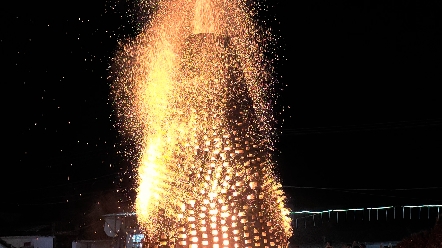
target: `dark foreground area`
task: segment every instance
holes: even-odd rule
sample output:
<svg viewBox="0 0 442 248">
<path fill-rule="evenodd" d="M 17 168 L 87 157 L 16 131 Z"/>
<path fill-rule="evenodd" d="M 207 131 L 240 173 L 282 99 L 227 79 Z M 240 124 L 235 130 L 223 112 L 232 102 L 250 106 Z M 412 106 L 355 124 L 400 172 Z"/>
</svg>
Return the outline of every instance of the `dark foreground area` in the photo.
<svg viewBox="0 0 442 248">
<path fill-rule="evenodd" d="M 355 243 L 360 244 L 364 244 L 368 247 L 386 247 L 408 248 L 414 248 L 423 247 L 427 248 L 431 247 L 438 248 L 442 247 L 442 221 L 439 219 L 417 219 L 413 220 L 377 221 L 344 221 L 340 223 L 326 221 L 325 223 L 319 222 L 314 226 L 309 226 L 312 222 L 302 222 L 302 226 L 298 226 L 294 231 L 294 235 L 291 241 L 291 247 L 301 248 L 326 247 L 326 242 L 330 242 L 334 248 L 347 248 L 348 245 Z"/>
</svg>

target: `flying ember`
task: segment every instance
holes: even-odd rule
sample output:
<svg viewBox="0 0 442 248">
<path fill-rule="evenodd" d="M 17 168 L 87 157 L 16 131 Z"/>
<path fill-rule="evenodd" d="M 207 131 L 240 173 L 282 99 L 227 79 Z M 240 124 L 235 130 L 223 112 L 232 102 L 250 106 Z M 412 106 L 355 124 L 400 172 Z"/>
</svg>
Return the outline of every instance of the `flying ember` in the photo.
<svg viewBox="0 0 442 248">
<path fill-rule="evenodd" d="M 115 58 L 116 70 L 112 87 L 112 94 L 122 132 L 128 134 L 137 145 L 133 159 L 137 161 L 136 171 L 137 179 L 137 194 L 135 206 L 138 221 L 152 245 L 162 247 L 286 247 L 292 232 L 288 209 L 285 205 L 285 196 L 278 178 L 275 174 L 272 154 L 274 143 L 273 136 L 272 95 L 269 91 L 273 85 L 272 71 L 264 55 L 267 34 L 260 29 L 251 15 L 255 10 L 246 5 L 247 0 L 158 0 L 153 2 L 143 2 L 150 11 L 150 19 L 137 37 L 123 45 Z"/>
</svg>

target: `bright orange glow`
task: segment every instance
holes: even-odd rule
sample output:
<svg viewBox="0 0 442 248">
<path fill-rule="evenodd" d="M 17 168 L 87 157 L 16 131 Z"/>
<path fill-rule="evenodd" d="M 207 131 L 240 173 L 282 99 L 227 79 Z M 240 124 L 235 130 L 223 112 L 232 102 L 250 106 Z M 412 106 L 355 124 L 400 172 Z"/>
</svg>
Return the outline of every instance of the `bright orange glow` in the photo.
<svg viewBox="0 0 442 248">
<path fill-rule="evenodd" d="M 273 80 L 272 73 L 264 56 L 266 36 L 253 21 L 250 13 L 257 11 L 245 5 L 246 0 L 157 0 L 150 3 L 157 10 L 140 34 L 122 47 L 115 59 L 117 68 L 112 94 L 122 130 L 137 143 L 136 151 L 129 151 L 129 155 L 137 154 L 137 194 L 135 206 L 139 223 L 148 235 L 151 243 L 180 247 L 198 247 L 205 244 L 214 247 L 284 247 L 291 234 L 289 211 L 285 206 L 285 196 L 278 178 L 274 175 L 272 125 L 273 121 L 270 90 Z"/>
</svg>

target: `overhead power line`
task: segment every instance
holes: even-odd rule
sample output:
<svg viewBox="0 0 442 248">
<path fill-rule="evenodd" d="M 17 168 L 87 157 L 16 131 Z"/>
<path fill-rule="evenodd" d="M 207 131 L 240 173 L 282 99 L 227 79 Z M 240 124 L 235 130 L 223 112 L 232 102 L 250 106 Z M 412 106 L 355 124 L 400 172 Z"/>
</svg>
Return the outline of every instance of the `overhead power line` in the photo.
<svg viewBox="0 0 442 248">
<path fill-rule="evenodd" d="M 417 190 L 421 190 L 438 189 L 442 189 L 442 187 L 428 187 L 408 188 L 392 188 L 394 189 L 388 188 L 339 188 L 319 187 L 312 187 L 306 186 L 308 187 L 298 186 L 288 185 L 284 185 L 283 188 L 288 188 L 307 189 L 311 189 L 330 190 L 337 190 L 356 191 L 398 191 Z"/>
<path fill-rule="evenodd" d="M 367 124 L 340 125 L 332 126 L 303 127 L 297 128 L 281 129 L 279 133 L 283 136 L 288 135 L 296 135 L 319 134 L 335 133 L 352 132 L 359 132 L 376 131 L 397 129 L 398 130 L 404 129 L 419 128 L 438 127 L 442 127 L 442 119 L 426 119 L 424 120 L 412 120 L 404 121 L 386 122 L 382 122 Z"/>
</svg>

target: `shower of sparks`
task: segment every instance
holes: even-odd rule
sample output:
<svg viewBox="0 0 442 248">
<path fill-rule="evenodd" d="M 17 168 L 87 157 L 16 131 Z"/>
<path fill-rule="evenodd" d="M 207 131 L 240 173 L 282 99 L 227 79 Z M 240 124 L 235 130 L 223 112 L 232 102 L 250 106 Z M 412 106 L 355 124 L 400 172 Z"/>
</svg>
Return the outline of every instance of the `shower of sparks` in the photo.
<svg viewBox="0 0 442 248">
<path fill-rule="evenodd" d="M 246 5 L 245 0 L 159 0 L 152 2 L 141 2 L 152 11 L 151 18 L 136 38 L 122 45 L 115 59 L 116 67 L 112 95 L 123 132 L 130 135 L 137 145 L 137 188 L 135 207 L 139 223 L 153 243 L 181 247 L 283 247 L 291 235 L 291 221 L 280 182 L 275 174 L 271 155 L 274 145 L 272 130 L 273 119 L 271 101 L 272 74 L 264 54 L 266 41 L 269 35 L 261 31 L 252 18 L 253 9 Z"/>
</svg>

